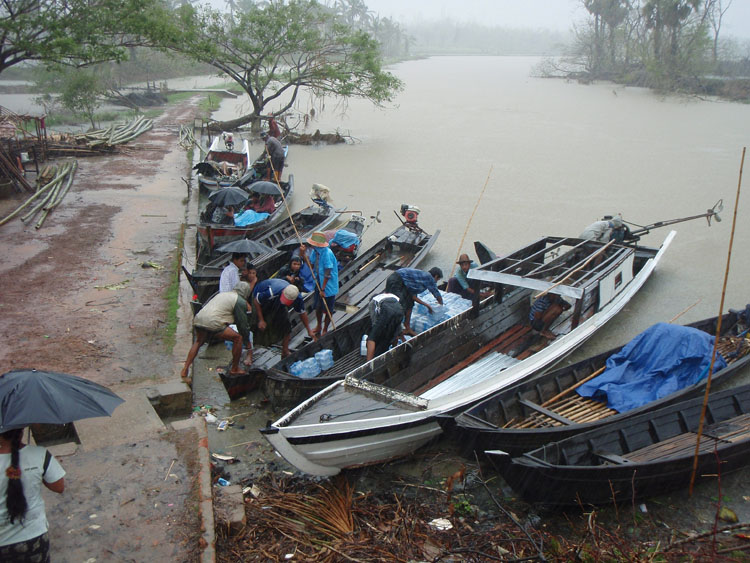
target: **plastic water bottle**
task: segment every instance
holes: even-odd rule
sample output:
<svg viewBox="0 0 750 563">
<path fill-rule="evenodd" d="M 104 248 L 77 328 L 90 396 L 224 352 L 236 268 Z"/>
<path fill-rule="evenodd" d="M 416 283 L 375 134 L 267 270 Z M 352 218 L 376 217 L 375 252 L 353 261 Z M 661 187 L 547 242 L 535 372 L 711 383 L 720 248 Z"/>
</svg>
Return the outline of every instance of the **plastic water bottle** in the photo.
<svg viewBox="0 0 750 563">
<path fill-rule="evenodd" d="M 368 335 L 364 334 L 361 341 L 360 352 L 361 356 L 366 357 L 367 355 L 367 341 Z"/>
<path fill-rule="evenodd" d="M 320 368 L 317 361 L 314 356 L 307 359 L 302 362 L 303 370 L 299 377 L 306 378 L 313 378 L 317 376 L 320 372 Z"/>
<path fill-rule="evenodd" d="M 295 376 L 300 377 L 303 371 L 303 362 L 301 361 L 297 361 L 292 364 L 289 368 L 290 373 Z"/>
<path fill-rule="evenodd" d="M 323 349 L 315 354 L 315 358 L 318 364 L 321 371 L 327 370 L 333 367 L 334 363 L 333 356 L 333 351 L 329 349 Z"/>
</svg>

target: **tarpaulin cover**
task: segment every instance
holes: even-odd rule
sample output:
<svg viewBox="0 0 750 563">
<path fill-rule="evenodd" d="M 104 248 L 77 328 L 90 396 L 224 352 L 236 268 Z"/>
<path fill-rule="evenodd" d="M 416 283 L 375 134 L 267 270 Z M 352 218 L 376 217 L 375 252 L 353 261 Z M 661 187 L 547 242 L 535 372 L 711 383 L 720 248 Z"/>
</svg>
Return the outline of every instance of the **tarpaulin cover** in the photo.
<svg viewBox="0 0 750 563">
<path fill-rule="evenodd" d="M 264 212 L 258 212 L 249 209 L 244 211 L 240 214 L 235 216 L 234 221 L 235 226 L 247 226 L 264 220 L 270 215 Z"/>
<path fill-rule="evenodd" d="M 582 385 L 577 391 L 581 396 L 607 402 L 607 406 L 619 412 L 626 412 L 696 383 L 707 376 L 712 354 L 714 337 L 696 328 L 660 323 L 651 327 L 636 337 L 618 352 L 606 360 L 606 369 L 601 375 Z M 718 353 L 714 365 L 714 374 L 728 365 Z"/>
<path fill-rule="evenodd" d="M 353 245 L 358 247 L 360 242 L 358 235 L 344 229 L 341 229 L 336 232 L 334 236 L 330 242 L 337 244 L 343 248 L 347 248 Z"/>
</svg>

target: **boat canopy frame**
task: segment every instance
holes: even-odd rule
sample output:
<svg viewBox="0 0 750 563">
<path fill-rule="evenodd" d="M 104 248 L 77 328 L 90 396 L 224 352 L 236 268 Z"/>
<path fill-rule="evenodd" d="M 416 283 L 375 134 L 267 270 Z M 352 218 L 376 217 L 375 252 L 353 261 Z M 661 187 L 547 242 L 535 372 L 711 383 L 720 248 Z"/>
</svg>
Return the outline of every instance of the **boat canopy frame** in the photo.
<svg viewBox="0 0 750 563">
<path fill-rule="evenodd" d="M 495 259 L 469 271 L 468 279 L 487 283 L 516 286 L 547 293 L 554 293 L 579 301 L 589 289 L 636 251 L 633 247 L 575 238 L 548 237 L 542 238 L 527 246 L 508 255 Z M 600 261 L 594 260 L 598 254 L 604 255 Z M 551 258 L 545 262 L 545 257 Z"/>
</svg>

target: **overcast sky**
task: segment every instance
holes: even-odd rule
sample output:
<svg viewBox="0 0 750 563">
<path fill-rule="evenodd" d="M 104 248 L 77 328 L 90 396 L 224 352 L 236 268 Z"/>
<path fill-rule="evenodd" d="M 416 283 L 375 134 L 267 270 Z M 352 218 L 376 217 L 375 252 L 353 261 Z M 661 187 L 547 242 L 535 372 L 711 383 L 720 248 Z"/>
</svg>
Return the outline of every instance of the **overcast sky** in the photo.
<svg viewBox="0 0 750 563">
<path fill-rule="evenodd" d="M 498 25 L 510 27 L 543 28 L 565 31 L 569 29 L 574 21 L 584 19 L 586 13 L 582 6 L 581 0 L 364 0 L 369 8 L 383 17 L 389 17 L 407 24 L 416 20 L 448 18 L 461 21 L 481 22 L 487 25 Z M 750 0 L 734 0 L 726 14 L 721 33 L 750 39 Z M 728 0 L 723 0 L 725 6 Z"/>
</svg>

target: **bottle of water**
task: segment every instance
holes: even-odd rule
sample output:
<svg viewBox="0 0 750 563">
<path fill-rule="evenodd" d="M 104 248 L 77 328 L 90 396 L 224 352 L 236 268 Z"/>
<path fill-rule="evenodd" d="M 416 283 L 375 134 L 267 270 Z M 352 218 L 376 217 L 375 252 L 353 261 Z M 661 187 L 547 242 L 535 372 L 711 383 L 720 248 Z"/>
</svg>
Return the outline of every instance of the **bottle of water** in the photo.
<svg viewBox="0 0 750 563">
<path fill-rule="evenodd" d="M 367 341 L 368 335 L 364 334 L 361 341 L 360 352 L 361 356 L 366 357 L 367 355 Z"/>
<path fill-rule="evenodd" d="M 334 363 L 333 356 L 333 351 L 330 349 L 323 349 L 315 354 L 315 358 L 318 364 L 321 371 L 327 370 L 333 367 Z"/>
</svg>

